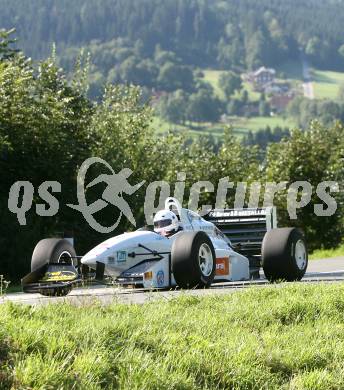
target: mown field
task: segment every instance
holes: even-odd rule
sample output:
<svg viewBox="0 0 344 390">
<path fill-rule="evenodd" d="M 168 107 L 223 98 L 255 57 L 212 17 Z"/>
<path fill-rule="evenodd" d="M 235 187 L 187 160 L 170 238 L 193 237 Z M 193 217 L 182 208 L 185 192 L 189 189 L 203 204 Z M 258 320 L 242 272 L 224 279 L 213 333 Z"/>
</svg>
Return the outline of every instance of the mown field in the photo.
<svg viewBox="0 0 344 390">
<path fill-rule="evenodd" d="M 229 125 L 233 128 L 233 132 L 239 137 L 244 137 L 249 130 L 255 132 L 261 129 L 265 129 L 268 125 L 272 129 L 277 126 L 292 128 L 295 126 L 295 122 L 291 119 L 280 117 L 282 116 L 268 117 L 254 117 L 248 118 L 233 116 L 228 118 L 228 123 L 188 123 L 185 125 L 180 125 L 172 124 L 156 116 L 153 120 L 152 125 L 158 135 L 172 131 L 183 132 L 193 137 L 201 135 L 211 135 L 218 139 L 222 139 L 224 127 Z"/>
<path fill-rule="evenodd" d="M 204 81 L 208 82 L 213 88 L 215 93 L 219 98 L 224 99 L 225 97 L 223 91 L 220 87 L 219 83 L 219 79 L 222 73 L 226 72 L 222 70 L 218 70 L 206 69 L 207 70 L 202 70 L 204 74 Z M 258 92 L 254 91 L 251 84 L 246 82 L 243 82 L 243 89 L 246 89 L 249 95 L 249 100 L 254 101 L 259 100 L 260 95 Z M 235 94 L 234 97 L 239 98 L 239 94 Z"/>
<path fill-rule="evenodd" d="M 2 389 L 222 389 L 344 389 L 344 284 L 338 284 L 281 284 L 276 286 L 250 289 L 230 294 L 203 298 L 186 296 L 170 301 L 153 302 L 145 305 L 130 305 L 118 304 L 102 307 L 95 303 L 82 307 L 74 307 L 67 304 L 53 305 L 45 307 L 27 307 L 8 304 L 0 306 L 0 381 Z"/>
<path fill-rule="evenodd" d="M 342 72 L 326 71 L 322 71 L 314 69 L 313 68 L 312 73 L 315 98 L 320 99 L 332 99 L 334 100 L 338 98 L 338 94 L 340 86 L 344 84 L 344 73 Z"/>
</svg>

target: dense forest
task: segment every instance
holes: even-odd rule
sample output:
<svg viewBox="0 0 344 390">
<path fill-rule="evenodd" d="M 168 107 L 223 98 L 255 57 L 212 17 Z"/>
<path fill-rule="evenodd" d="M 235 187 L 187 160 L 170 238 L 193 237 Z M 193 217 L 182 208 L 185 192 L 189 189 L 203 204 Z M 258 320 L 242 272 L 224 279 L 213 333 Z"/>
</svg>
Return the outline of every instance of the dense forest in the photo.
<svg viewBox="0 0 344 390">
<path fill-rule="evenodd" d="M 0 26 L 8 29 L 15 26 L 21 38 L 20 46 L 26 54 L 36 59 L 43 58 L 49 54 L 54 41 L 64 65 L 69 64 L 76 51 L 85 46 L 92 52 L 95 65 L 105 77 L 131 79 L 129 71 L 135 69 L 140 82 L 148 84 L 156 77 L 156 66 L 167 61 L 201 67 L 213 67 L 223 69 L 251 69 L 263 64 L 272 66 L 299 56 L 299 50 L 303 51 L 319 66 L 334 68 L 344 64 L 344 39 L 342 33 L 344 22 L 344 8 L 341 1 L 299 0 L 262 0 L 258 2 L 253 0 L 105 0 L 101 1 L 93 0 L 36 0 L 28 2 L 24 0 L 0 0 Z"/>
</svg>

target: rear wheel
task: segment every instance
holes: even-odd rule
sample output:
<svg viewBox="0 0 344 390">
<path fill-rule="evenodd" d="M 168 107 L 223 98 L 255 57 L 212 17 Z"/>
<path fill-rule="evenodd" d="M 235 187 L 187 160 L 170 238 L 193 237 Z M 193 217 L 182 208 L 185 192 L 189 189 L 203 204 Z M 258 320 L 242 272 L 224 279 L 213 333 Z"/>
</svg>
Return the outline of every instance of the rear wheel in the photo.
<svg viewBox="0 0 344 390">
<path fill-rule="evenodd" d="M 264 272 L 267 279 L 272 282 L 277 280 L 294 281 L 301 280 L 306 271 L 308 263 L 308 256 L 305 238 L 301 231 L 296 228 L 279 228 L 277 229 L 272 229 L 265 234 L 262 245 L 262 263 Z"/>
<path fill-rule="evenodd" d="M 172 271 L 177 284 L 180 288 L 208 287 L 214 279 L 216 267 L 216 261 L 215 252 L 211 241 L 207 234 L 201 231 L 196 232 L 186 232 L 177 237 L 172 246 L 171 256 L 172 260 Z"/>
</svg>

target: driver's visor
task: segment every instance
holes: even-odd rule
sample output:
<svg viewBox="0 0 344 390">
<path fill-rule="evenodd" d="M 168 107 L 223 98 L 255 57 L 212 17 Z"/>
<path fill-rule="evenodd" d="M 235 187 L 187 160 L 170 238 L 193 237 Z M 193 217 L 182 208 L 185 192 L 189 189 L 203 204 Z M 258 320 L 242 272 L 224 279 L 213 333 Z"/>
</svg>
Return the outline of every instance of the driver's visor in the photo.
<svg viewBox="0 0 344 390">
<path fill-rule="evenodd" d="M 166 227 L 172 224 L 172 220 L 170 219 L 163 219 L 165 220 L 155 221 L 154 223 L 154 227 L 157 228 L 161 228 Z"/>
</svg>

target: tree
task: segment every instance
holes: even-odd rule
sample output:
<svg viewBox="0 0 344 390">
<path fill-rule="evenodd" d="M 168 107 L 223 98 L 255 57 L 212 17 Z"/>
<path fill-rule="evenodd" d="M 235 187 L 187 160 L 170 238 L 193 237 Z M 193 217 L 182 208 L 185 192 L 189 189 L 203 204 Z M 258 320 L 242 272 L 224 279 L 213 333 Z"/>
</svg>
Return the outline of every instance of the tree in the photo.
<svg viewBox="0 0 344 390">
<path fill-rule="evenodd" d="M 231 71 L 223 73 L 222 73 L 219 78 L 219 86 L 224 92 L 227 99 L 231 97 L 235 92 L 236 91 L 240 91 L 242 87 L 242 81 L 240 76 Z"/>
<path fill-rule="evenodd" d="M 174 91 L 178 89 L 182 89 L 188 92 L 192 91 L 194 87 L 194 79 L 193 74 L 190 68 L 186 66 L 177 65 L 170 62 L 167 62 L 161 67 L 157 81 L 160 87 L 161 88 L 166 91 Z"/>
<path fill-rule="evenodd" d="M 331 196 L 335 198 L 338 208 L 333 215 L 320 217 L 314 214 L 314 204 L 324 204 L 315 191 L 319 183 L 326 181 L 333 181 L 342 183 L 344 173 L 340 157 L 343 151 L 343 128 L 340 124 L 327 128 L 314 121 L 306 131 L 296 130 L 292 132 L 291 137 L 269 147 L 267 157 L 266 180 L 276 182 L 287 181 L 288 185 L 297 181 L 307 181 L 313 186 L 310 203 L 297 211 L 297 220 L 290 220 L 287 211 L 287 191 L 279 193 L 275 203 L 279 208 L 280 221 L 282 226 L 293 225 L 301 227 L 305 230 L 308 243 L 310 250 L 320 246 L 327 247 L 332 247 L 340 243 L 343 235 L 343 223 L 342 219 L 343 207 L 343 195 L 339 192 L 332 192 Z"/>
<path fill-rule="evenodd" d="M 305 52 L 311 59 L 313 63 L 316 63 L 321 65 L 327 62 L 327 58 L 331 55 L 330 46 L 327 40 L 325 39 L 320 39 L 319 37 L 315 36 L 311 38 L 310 38 L 306 45 Z"/>
<path fill-rule="evenodd" d="M 218 99 L 216 98 L 206 90 L 201 90 L 196 93 L 190 95 L 188 105 L 186 111 L 186 118 L 191 121 L 200 122 L 208 121 L 213 123 L 219 119 L 219 111 L 220 105 Z"/>
<path fill-rule="evenodd" d="M 160 66 L 164 65 L 166 63 L 170 62 L 176 64 L 181 63 L 181 61 L 174 52 L 170 51 L 168 51 L 162 50 L 158 44 L 155 50 L 154 59 L 155 63 L 156 63 Z"/>
<path fill-rule="evenodd" d="M 0 161 L 0 170 L 7 173 L 1 177 L 0 203 L 1 207 L 1 219 L 7 221 L 6 228 L 0 228 L 1 257 L 7 260 L 2 263 L 2 272 L 18 279 L 28 270 L 27 253 L 31 252 L 35 243 L 43 236 L 48 236 L 58 231 L 64 231 L 71 220 L 70 215 L 63 206 L 60 210 L 59 217 L 46 217 L 43 224 L 33 210 L 40 199 L 35 195 L 32 208 L 27 212 L 27 226 L 19 226 L 16 215 L 9 212 L 7 205 L 10 187 L 18 180 L 29 180 L 36 189 L 40 184 L 48 180 L 58 181 L 61 185 L 61 193 L 57 195 L 61 204 L 72 203 L 74 192 L 76 167 L 91 153 L 90 143 L 91 135 L 88 127 L 93 110 L 92 104 L 80 91 L 69 84 L 52 59 L 41 62 L 35 68 L 29 60 L 17 55 L 0 61 L 0 139 L 5 139 L 6 143 Z M 20 247 L 15 243 L 19 236 L 22 238 Z"/>
<path fill-rule="evenodd" d="M 158 69 L 154 62 L 148 59 L 146 59 L 139 62 L 136 68 L 137 74 L 136 76 L 139 81 L 139 85 L 146 86 L 151 88 L 155 86 L 158 73 Z"/>
<path fill-rule="evenodd" d="M 249 95 L 247 90 L 246 89 L 242 91 L 241 96 L 241 101 L 243 105 L 244 103 L 244 105 L 248 103 L 249 99 Z"/>
<path fill-rule="evenodd" d="M 312 37 L 308 42 L 305 51 L 305 53 L 310 56 L 314 57 L 320 54 L 322 46 L 320 39 L 317 37 Z"/>
<path fill-rule="evenodd" d="M 261 100 L 259 103 L 259 115 L 262 116 L 269 116 L 270 112 L 270 104 L 264 100 Z"/>
<path fill-rule="evenodd" d="M 181 90 L 177 90 L 177 91 L 169 95 L 163 97 L 160 101 L 158 107 L 158 111 L 161 117 L 172 123 L 184 123 L 186 116 L 186 110 L 188 102 L 188 97 L 185 92 Z"/>
<path fill-rule="evenodd" d="M 256 33 L 249 37 L 248 36 L 246 51 L 246 62 L 248 69 L 253 70 L 264 64 L 264 46 L 266 38 L 260 28 Z"/>
<path fill-rule="evenodd" d="M 239 112 L 242 106 L 241 102 L 239 100 L 235 99 L 231 99 L 227 106 L 227 114 L 230 115 L 238 115 L 241 113 Z"/>
<path fill-rule="evenodd" d="M 15 29 L 6 30 L 2 29 L 0 31 L 0 60 L 9 59 L 13 58 L 18 52 L 18 50 L 12 47 L 13 45 L 16 41 L 16 39 L 12 39 L 11 36 L 15 31 Z"/>
</svg>

